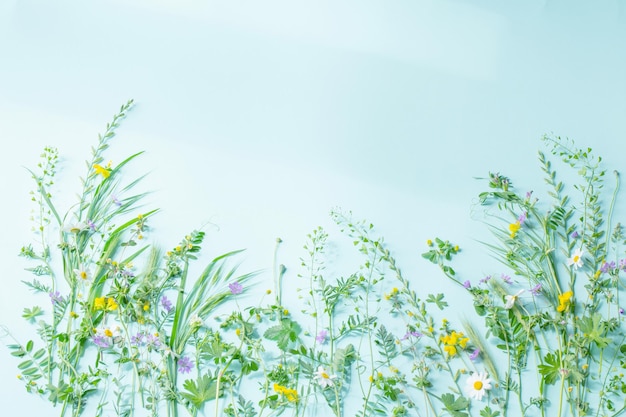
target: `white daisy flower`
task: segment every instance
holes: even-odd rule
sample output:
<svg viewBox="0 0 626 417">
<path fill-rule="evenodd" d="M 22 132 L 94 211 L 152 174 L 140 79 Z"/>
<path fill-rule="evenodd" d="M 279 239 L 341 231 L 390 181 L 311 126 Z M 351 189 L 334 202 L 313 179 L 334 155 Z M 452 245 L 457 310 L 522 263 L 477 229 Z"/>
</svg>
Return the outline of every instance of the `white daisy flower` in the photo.
<svg viewBox="0 0 626 417">
<path fill-rule="evenodd" d="M 76 223 L 70 223 L 65 225 L 63 229 L 64 232 L 69 233 L 73 233 L 77 234 L 80 232 L 89 228 L 89 225 L 84 222 L 80 222 Z"/>
<path fill-rule="evenodd" d="M 505 298 L 505 304 L 504 308 L 507 309 L 511 309 L 514 305 L 518 298 L 524 291 L 524 289 L 520 289 L 515 295 L 506 295 Z"/>
<path fill-rule="evenodd" d="M 574 251 L 571 257 L 567 259 L 567 266 L 572 266 L 576 270 L 581 267 L 582 267 L 584 263 L 582 257 L 584 253 L 582 249 L 579 248 Z"/>
<path fill-rule="evenodd" d="M 90 279 L 90 275 L 89 271 L 85 268 L 80 268 L 78 269 L 74 269 L 73 271 L 75 275 L 79 280 L 83 281 L 87 281 Z"/>
<path fill-rule="evenodd" d="M 475 399 L 480 401 L 486 395 L 486 391 L 492 388 L 492 381 L 488 376 L 486 372 L 482 373 L 472 373 L 468 378 L 466 382 L 466 393 L 470 398 Z"/>
<path fill-rule="evenodd" d="M 329 375 L 327 371 L 325 370 L 323 366 L 319 366 L 317 371 L 314 374 L 314 378 L 322 388 L 330 387 L 334 385 L 334 381 L 333 381 L 336 377 L 336 375 Z"/>
</svg>

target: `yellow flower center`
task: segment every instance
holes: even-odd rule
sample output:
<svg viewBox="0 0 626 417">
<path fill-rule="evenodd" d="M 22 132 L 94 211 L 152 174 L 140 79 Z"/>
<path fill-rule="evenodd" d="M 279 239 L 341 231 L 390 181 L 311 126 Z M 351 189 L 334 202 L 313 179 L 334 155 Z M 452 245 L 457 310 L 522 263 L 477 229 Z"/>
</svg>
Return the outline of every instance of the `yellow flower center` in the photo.
<svg viewBox="0 0 626 417">
<path fill-rule="evenodd" d="M 574 263 L 577 263 L 579 261 L 580 257 L 577 255 L 576 254 L 573 258 Z"/>
<path fill-rule="evenodd" d="M 481 381 L 475 381 L 473 385 L 474 389 L 477 390 L 481 390 L 483 387 L 483 382 Z"/>
<path fill-rule="evenodd" d="M 325 372 L 321 372 L 321 376 L 325 379 L 329 379 L 329 375 Z"/>
<path fill-rule="evenodd" d="M 110 329 L 106 329 L 104 332 L 104 334 L 108 337 L 112 337 L 113 335 L 112 331 Z"/>
<path fill-rule="evenodd" d="M 87 279 L 87 273 L 85 271 L 81 271 L 79 275 L 81 276 L 79 277 L 83 279 L 83 280 Z"/>
</svg>

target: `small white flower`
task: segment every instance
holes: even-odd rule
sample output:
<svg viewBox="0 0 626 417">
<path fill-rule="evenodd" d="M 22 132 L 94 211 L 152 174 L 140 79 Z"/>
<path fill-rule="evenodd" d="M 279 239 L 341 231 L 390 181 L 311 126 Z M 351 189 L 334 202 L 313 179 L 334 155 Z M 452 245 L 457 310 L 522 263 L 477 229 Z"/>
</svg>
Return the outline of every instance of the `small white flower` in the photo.
<svg viewBox="0 0 626 417">
<path fill-rule="evenodd" d="M 514 305 L 518 298 L 524 291 L 524 289 L 520 289 L 515 295 L 506 295 L 505 298 L 505 304 L 504 309 L 509 309 L 513 308 Z"/>
<path fill-rule="evenodd" d="M 466 382 L 466 393 L 470 398 L 475 399 L 480 401 L 486 395 L 486 391 L 492 388 L 491 384 L 491 380 L 486 372 L 482 373 L 472 373 L 468 378 Z"/>
<path fill-rule="evenodd" d="M 89 271 L 85 268 L 81 268 L 77 269 L 74 269 L 73 271 L 76 277 L 79 281 L 87 281 L 90 279 L 90 275 Z"/>
<path fill-rule="evenodd" d="M 574 251 L 571 257 L 567 259 L 567 266 L 572 266 L 576 270 L 581 267 L 582 267 L 584 263 L 582 257 L 584 253 L 582 249 L 579 248 Z"/>
<path fill-rule="evenodd" d="M 334 385 L 334 381 L 333 381 L 336 377 L 336 375 L 329 375 L 327 371 L 325 370 L 323 366 L 319 366 L 317 371 L 314 374 L 314 378 L 322 388 L 330 387 Z"/>
<path fill-rule="evenodd" d="M 189 321 L 190 326 L 194 328 L 203 326 L 203 322 L 201 318 L 196 314 L 194 314 L 190 319 L 190 323 Z"/>
<path fill-rule="evenodd" d="M 63 231 L 67 233 L 73 233 L 77 234 L 80 232 L 89 228 L 89 225 L 84 222 L 79 222 L 77 223 L 70 223 L 64 226 Z"/>
</svg>

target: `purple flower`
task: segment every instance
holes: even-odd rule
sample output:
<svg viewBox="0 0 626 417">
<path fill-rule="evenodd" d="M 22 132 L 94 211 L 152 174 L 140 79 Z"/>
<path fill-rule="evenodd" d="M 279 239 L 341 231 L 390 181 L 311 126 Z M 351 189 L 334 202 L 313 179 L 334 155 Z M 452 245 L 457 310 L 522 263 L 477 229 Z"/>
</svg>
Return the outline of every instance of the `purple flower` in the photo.
<svg viewBox="0 0 626 417">
<path fill-rule="evenodd" d="M 511 277 L 503 273 L 501 276 L 501 278 L 504 282 L 508 284 L 512 284 L 512 282 Z"/>
<path fill-rule="evenodd" d="M 605 260 L 601 266 L 600 268 L 601 272 L 606 273 L 615 269 L 615 263 L 616 262 L 612 261 L 609 263 L 608 264 Z"/>
<path fill-rule="evenodd" d="M 517 220 L 520 225 L 524 224 L 527 218 L 527 214 L 528 213 L 524 212 L 518 217 L 518 220 Z"/>
<path fill-rule="evenodd" d="M 88 226 L 92 231 L 96 231 L 96 227 L 95 223 L 91 220 L 88 219 L 86 222 L 86 223 Z"/>
<path fill-rule="evenodd" d="M 491 276 L 489 275 L 479 280 L 481 281 L 478 282 L 482 283 L 485 283 L 491 279 Z"/>
<path fill-rule="evenodd" d="M 542 288 L 542 286 L 541 284 L 537 284 L 529 290 L 530 293 L 535 296 L 539 295 L 540 292 Z"/>
<path fill-rule="evenodd" d="M 49 294 L 51 301 L 52 305 L 54 305 L 58 303 L 62 303 L 65 301 L 62 295 L 60 295 L 59 291 L 54 291 L 56 292 L 50 292 Z"/>
<path fill-rule="evenodd" d="M 471 282 L 468 280 L 467 280 L 462 283 L 464 284 L 462 284 L 465 289 L 470 289 L 471 287 Z"/>
<path fill-rule="evenodd" d="M 97 334 L 93 336 L 92 340 L 95 345 L 101 348 L 108 348 L 109 346 L 109 342 L 104 336 Z"/>
<path fill-rule="evenodd" d="M 622 316 L 624 313 L 624 309 L 623 308 L 619 308 L 619 312 Z"/>
<path fill-rule="evenodd" d="M 577 231 L 573 231 L 575 232 L 571 233 L 570 237 L 573 239 L 577 239 L 580 236 L 578 232 Z"/>
<path fill-rule="evenodd" d="M 157 334 L 148 334 L 146 337 L 146 342 L 149 347 L 152 347 L 156 348 L 160 347 L 161 343 L 159 339 Z"/>
<path fill-rule="evenodd" d="M 408 332 L 403 336 L 401 340 L 406 340 L 412 337 L 418 338 L 422 336 L 423 335 L 419 332 L 415 331 L 411 331 L 409 332 Z"/>
<path fill-rule="evenodd" d="M 144 334 L 140 332 L 137 333 L 137 334 L 131 337 L 131 344 L 135 346 L 139 346 L 139 345 L 143 344 L 144 340 Z"/>
<path fill-rule="evenodd" d="M 527 191 L 525 196 L 526 198 L 526 200 L 530 200 L 530 199 L 532 195 L 533 191 Z"/>
<path fill-rule="evenodd" d="M 118 196 L 113 195 L 111 198 L 112 203 L 118 207 L 122 205 L 121 201 L 116 197 Z"/>
<path fill-rule="evenodd" d="M 193 361 L 188 357 L 186 356 L 182 356 L 178 361 L 178 371 L 181 373 L 190 373 L 194 365 Z"/>
<path fill-rule="evenodd" d="M 173 309 L 171 301 L 165 295 L 160 299 L 161 305 L 166 312 L 167 313 L 168 313 Z"/>
<path fill-rule="evenodd" d="M 230 290 L 231 294 L 235 295 L 240 294 L 243 292 L 243 286 L 238 282 L 234 282 L 228 285 L 228 286 Z"/>
<path fill-rule="evenodd" d="M 474 361 L 475 360 L 479 357 L 480 353 L 480 351 L 479 349 L 475 349 L 469 356 L 470 360 Z"/>
<path fill-rule="evenodd" d="M 320 344 L 323 344 L 326 340 L 328 336 L 328 331 L 326 330 L 321 330 L 317 335 L 315 338 L 316 342 Z"/>
</svg>

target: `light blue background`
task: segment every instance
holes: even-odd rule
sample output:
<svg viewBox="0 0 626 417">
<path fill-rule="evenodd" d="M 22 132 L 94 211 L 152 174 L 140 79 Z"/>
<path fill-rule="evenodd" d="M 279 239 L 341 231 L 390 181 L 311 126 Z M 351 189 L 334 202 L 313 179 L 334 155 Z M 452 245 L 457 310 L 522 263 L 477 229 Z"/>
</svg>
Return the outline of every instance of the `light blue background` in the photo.
<svg viewBox="0 0 626 417">
<path fill-rule="evenodd" d="M 1 265 L 0 320 L 22 338 L 30 334 L 20 318 L 22 308 L 31 304 L 31 295 L 21 283 L 24 264 L 16 255 L 22 245 L 29 242 L 30 179 L 23 166 L 33 166 L 43 145 L 58 146 L 65 163 L 57 181 L 67 186 L 56 195 L 69 208 L 90 149 L 116 109 L 130 97 L 138 103 L 120 129 L 109 154 L 113 162 L 134 151 L 147 150 L 134 169 L 136 174 L 151 171 L 144 187 L 155 191 L 148 200 L 163 211 L 153 224 L 164 245 L 171 245 L 187 232 L 209 222 L 208 253 L 247 247 L 245 268 L 271 268 L 275 237 L 284 239 L 280 260 L 294 275 L 306 233 L 321 224 L 337 235 L 328 218 L 329 209 L 338 205 L 375 224 L 396 255 L 405 274 L 413 276 L 420 288 L 446 291 L 453 304 L 468 308 L 471 302 L 420 257 L 426 239 L 440 236 L 456 241 L 464 248 L 460 261 L 469 280 L 493 272 L 493 263 L 473 240 L 486 234 L 471 208 L 481 184 L 473 178 L 500 171 L 525 190 L 542 182 L 535 158 L 544 132 L 571 137 L 582 147 L 590 146 L 605 159 L 607 168 L 622 169 L 626 152 L 626 9 L 623 1 L 447 1 L 237 1 L 155 0 L 149 1 L 1 0 L 0 9 L 0 136 L 3 146 L 0 189 L 4 225 L 0 240 Z M 0 396 L 6 416 L 51 415 L 47 403 L 26 394 L 16 378 L 15 363 L 4 346 L 0 348 Z"/>
</svg>

